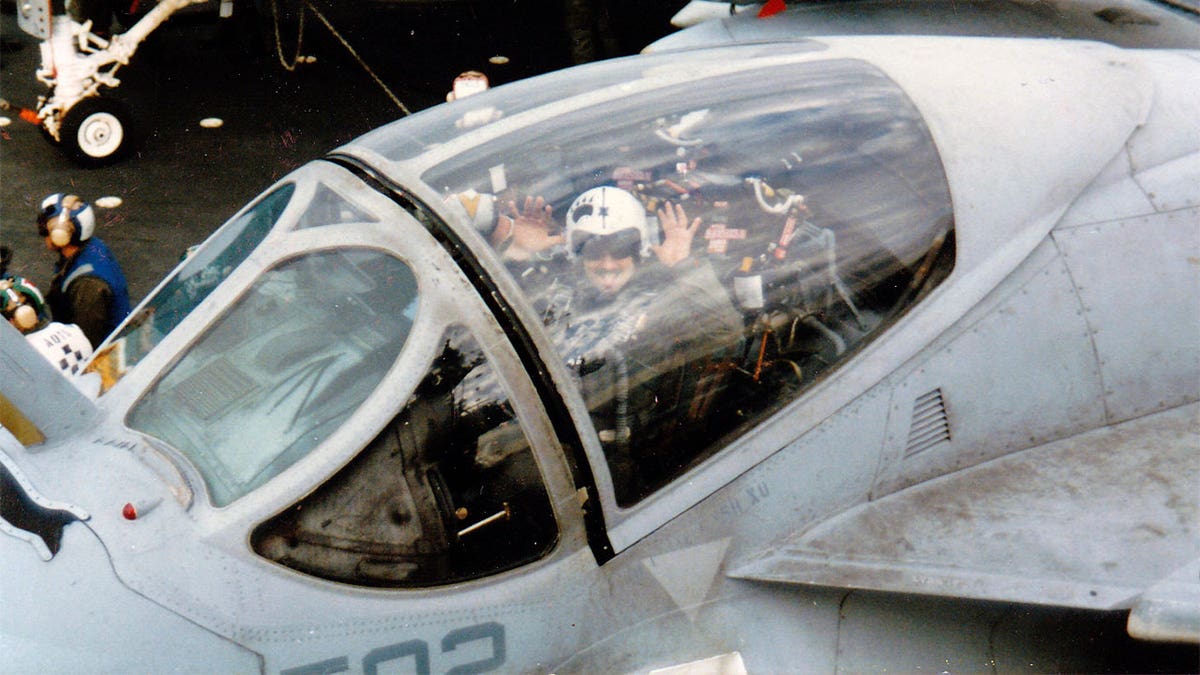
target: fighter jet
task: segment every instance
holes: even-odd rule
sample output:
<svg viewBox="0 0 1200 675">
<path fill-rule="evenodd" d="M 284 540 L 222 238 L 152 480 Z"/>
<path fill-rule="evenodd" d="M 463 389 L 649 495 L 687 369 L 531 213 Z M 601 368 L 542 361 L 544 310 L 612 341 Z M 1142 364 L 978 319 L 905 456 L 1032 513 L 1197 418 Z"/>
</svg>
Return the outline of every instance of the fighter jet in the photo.
<svg viewBox="0 0 1200 675">
<path fill-rule="evenodd" d="M 1200 54 L 1067 41 L 933 37 L 833 37 L 632 57 L 568 69 L 463 97 L 380 128 L 281 178 L 192 252 L 97 350 L 82 377 L 67 380 L 10 327 L 0 326 L 2 507 L 0 645 L 13 671 L 518 672 L 1140 671 L 1194 668 L 1200 634 L 1200 541 L 1197 537 L 1200 421 L 1200 94 Z"/>
</svg>

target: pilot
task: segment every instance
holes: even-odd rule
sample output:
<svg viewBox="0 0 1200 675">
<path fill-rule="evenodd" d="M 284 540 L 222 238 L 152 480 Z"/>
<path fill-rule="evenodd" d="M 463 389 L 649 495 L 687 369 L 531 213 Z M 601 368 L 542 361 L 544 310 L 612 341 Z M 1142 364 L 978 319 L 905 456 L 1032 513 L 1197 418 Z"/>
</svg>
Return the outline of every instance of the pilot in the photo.
<svg viewBox="0 0 1200 675">
<path fill-rule="evenodd" d="M 499 217 L 490 239 L 506 261 L 526 261 L 541 256 L 558 247 L 564 247 L 566 259 L 581 265 L 585 278 L 590 282 L 594 302 L 610 302 L 635 276 L 635 269 L 652 254 L 663 267 L 672 268 L 689 258 L 692 241 L 700 224 L 700 217 L 689 224 L 682 204 L 665 203 L 657 213 L 662 233 L 662 244 L 654 244 L 651 235 L 651 223 L 641 202 L 628 191 L 617 187 L 603 186 L 590 189 L 579 195 L 569 208 L 563 233 L 557 234 L 558 228 L 553 219 L 551 206 L 541 197 L 527 197 L 519 209 L 514 201 L 507 204 L 507 212 Z"/>
<path fill-rule="evenodd" d="M 652 320 L 668 336 L 694 335 L 707 329 L 714 342 L 742 333 L 743 322 L 718 279 L 707 264 L 692 256 L 692 242 L 702 222 L 698 217 L 689 221 L 683 204 L 666 202 L 656 211 L 657 220 L 650 218 L 643 203 L 626 189 L 604 185 L 580 193 L 567 210 L 565 226 L 559 231 L 543 198 L 527 198 L 520 210 L 510 201 L 507 216 L 501 216 L 492 237 L 505 261 L 524 261 L 533 258 L 561 257 L 573 272 L 573 283 L 560 283 L 561 272 L 543 295 L 548 324 L 555 324 L 555 317 L 571 316 L 569 332 L 577 332 L 584 317 L 594 314 L 615 314 L 626 330 L 608 335 L 610 343 L 628 339 L 635 333 L 654 333 L 639 329 Z M 661 232 L 661 243 L 655 243 L 655 229 Z M 688 322 L 686 327 L 674 322 Z"/>
<path fill-rule="evenodd" d="M 515 200 L 502 204 L 497 198 L 470 191 L 450 196 L 446 203 L 488 238 L 543 314 L 546 323 L 553 331 L 569 362 L 585 354 L 658 332 L 671 338 L 657 343 L 671 348 L 706 334 L 709 342 L 733 345 L 741 338 L 743 321 L 710 266 L 691 255 L 692 243 L 702 219 L 688 220 L 683 204 L 664 202 L 657 210 L 657 221 L 651 220 L 642 201 L 623 188 L 602 185 L 581 193 L 568 208 L 563 228 L 558 227 L 549 204 L 541 197 L 526 197 L 520 207 Z M 661 244 L 654 243 L 656 226 L 661 232 Z"/>
<path fill-rule="evenodd" d="M 585 398 L 601 439 L 605 443 L 619 493 L 634 493 L 670 472 L 665 463 L 680 461 L 664 453 L 680 424 L 700 428 L 689 416 L 696 409 L 692 400 L 680 392 L 696 389 L 705 367 L 721 354 L 731 354 L 739 350 L 745 323 L 708 263 L 691 255 L 691 246 L 702 219 L 689 220 L 681 203 L 665 203 L 656 212 L 663 243 L 653 243 L 653 223 L 639 198 L 619 187 L 603 186 L 584 191 L 568 208 L 562 233 L 556 235 L 550 209 L 541 199 L 527 199 L 520 210 L 510 203 L 508 221 L 497 228 L 508 237 L 499 245 L 507 259 L 529 258 L 552 246 L 562 246 L 572 275 L 558 275 L 535 300 L 563 357 L 580 376 Z M 560 283 L 564 276 L 573 282 Z"/>
<path fill-rule="evenodd" d="M 131 308 L 125 276 L 113 253 L 95 234 L 95 213 L 90 205 L 77 196 L 58 193 L 44 198 L 37 219 L 38 231 L 49 249 L 59 254 L 47 299 L 53 316 L 64 323 L 79 325 L 92 345 L 98 345 L 125 319 Z"/>
</svg>

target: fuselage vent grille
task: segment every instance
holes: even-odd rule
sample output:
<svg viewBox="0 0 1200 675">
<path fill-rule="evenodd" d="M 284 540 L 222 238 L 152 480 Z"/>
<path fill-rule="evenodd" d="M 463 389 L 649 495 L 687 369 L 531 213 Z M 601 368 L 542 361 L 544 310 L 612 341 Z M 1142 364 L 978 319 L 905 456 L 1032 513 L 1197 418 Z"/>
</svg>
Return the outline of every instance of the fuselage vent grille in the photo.
<svg viewBox="0 0 1200 675">
<path fill-rule="evenodd" d="M 941 443 L 951 441 L 950 427 L 942 391 L 938 388 L 918 397 L 914 402 L 912 421 L 904 454 L 906 458 L 919 454 Z"/>
</svg>

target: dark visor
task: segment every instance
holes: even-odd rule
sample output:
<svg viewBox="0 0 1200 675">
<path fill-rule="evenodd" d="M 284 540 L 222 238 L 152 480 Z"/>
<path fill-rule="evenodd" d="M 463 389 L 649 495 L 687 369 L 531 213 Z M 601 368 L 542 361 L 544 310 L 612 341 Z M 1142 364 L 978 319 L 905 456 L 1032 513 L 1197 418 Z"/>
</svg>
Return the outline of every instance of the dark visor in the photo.
<svg viewBox="0 0 1200 675">
<path fill-rule="evenodd" d="M 574 251 L 577 256 L 587 259 L 598 259 L 608 255 L 614 258 L 618 259 L 638 256 L 641 248 L 641 237 L 639 231 L 631 227 L 608 235 L 597 235 L 586 233 L 576 233 L 574 237 Z"/>
</svg>

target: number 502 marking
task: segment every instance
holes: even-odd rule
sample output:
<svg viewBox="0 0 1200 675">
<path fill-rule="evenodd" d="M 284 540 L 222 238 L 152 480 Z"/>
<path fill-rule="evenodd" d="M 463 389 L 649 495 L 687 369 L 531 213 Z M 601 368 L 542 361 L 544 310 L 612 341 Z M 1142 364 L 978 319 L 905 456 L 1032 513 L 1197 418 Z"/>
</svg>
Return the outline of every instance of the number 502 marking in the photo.
<svg viewBox="0 0 1200 675">
<path fill-rule="evenodd" d="M 452 630 L 441 639 L 441 654 L 450 654 L 459 647 L 468 643 L 481 640 L 491 640 L 491 657 L 455 666 L 445 671 L 447 675 L 471 675 L 493 671 L 506 663 L 506 651 L 504 625 L 494 622 L 490 622 Z M 377 675 L 380 664 L 401 659 L 412 658 L 416 674 L 421 675 L 431 675 L 431 656 L 429 644 L 422 640 L 415 639 L 374 648 L 364 656 L 361 663 L 362 670 L 365 675 Z M 324 675 L 349 671 L 349 656 L 335 658 L 291 668 L 281 671 L 281 675 Z"/>
</svg>

